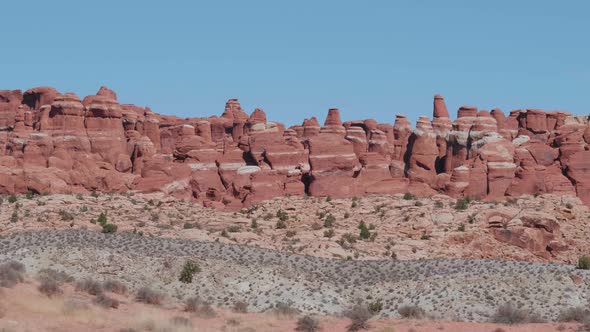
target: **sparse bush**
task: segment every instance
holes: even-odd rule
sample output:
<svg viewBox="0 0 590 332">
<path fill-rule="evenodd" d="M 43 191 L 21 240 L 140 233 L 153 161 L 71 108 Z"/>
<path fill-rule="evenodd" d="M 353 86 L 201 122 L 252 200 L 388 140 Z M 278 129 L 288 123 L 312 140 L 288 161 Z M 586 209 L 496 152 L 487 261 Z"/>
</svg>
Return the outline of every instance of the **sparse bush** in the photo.
<svg viewBox="0 0 590 332">
<path fill-rule="evenodd" d="M 424 234 L 419 238 L 422 240 L 430 240 L 430 235 L 426 234 Z"/>
<path fill-rule="evenodd" d="M 46 279 L 49 279 L 54 280 L 60 284 L 62 284 L 68 282 L 73 282 L 74 278 L 66 273 L 62 271 L 57 270 L 48 268 L 44 269 L 42 269 L 38 271 L 37 276 L 37 280 L 42 281 Z"/>
<path fill-rule="evenodd" d="M 415 305 L 405 305 L 398 308 L 398 312 L 402 318 L 411 319 L 419 319 L 424 317 L 425 313 L 423 309 Z"/>
<path fill-rule="evenodd" d="M 253 229 L 256 229 L 258 226 L 257 220 L 256 218 L 252 218 L 251 221 L 251 225 L 249 226 Z"/>
<path fill-rule="evenodd" d="M 8 202 L 11 203 L 15 203 L 18 199 L 16 195 L 12 194 L 8 197 Z"/>
<path fill-rule="evenodd" d="M 289 218 L 288 214 L 282 210 L 280 209 L 276 212 L 276 216 L 279 220 L 284 222 L 288 220 Z"/>
<path fill-rule="evenodd" d="M 320 331 L 320 328 L 319 321 L 311 316 L 307 315 L 305 315 L 297 320 L 296 331 L 301 332 L 315 332 Z"/>
<path fill-rule="evenodd" d="M 191 297 L 185 301 L 185 311 L 188 312 L 194 313 L 202 317 L 210 318 L 216 316 L 216 314 L 212 307 L 207 303 L 202 301 L 197 297 Z"/>
<path fill-rule="evenodd" d="M 300 311 L 294 308 L 293 308 L 291 303 L 279 302 L 277 302 L 274 307 L 273 310 L 274 313 L 280 315 L 287 316 L 291 316 L 295 315 Z"/>
<path fill-rule="evenodd" d="M 577 269 L 588 270 L 590 269 L 590 257 L 586 256 L 582 256 L 578 258 L 578 263 L 576 267 Z"/>
<path fill-rule="evenodd" d="M 458 231 L 463 232 L 465 232 L 465 226 L 466 225 L 463 224 L 459 225 L 458 230 Z"/>
<path fill-rule="evenodd" d="M 185 302 L 185 308 L 184 310 L 188 312 L 195 312 L 201 304 L 202 302 L 199 297 L 190 297 L 192 298 L 188 298 Z"/>
<path fill-rule="evenodd" d="M 573 210 L 573 205 L 571 203 L 567 203 L 566 206 L 566 208 L 571 210 L 572 208 Z"/>
<path fill-rule="evenodd" d="M 381 300 L 377 300 L 368 304 L 368 308 L 371 313 L 375 315 L 382 311 L 383 307 L 383 303 Z"/>
<path fill-rule="evenodd" d="M 285 222 L 286 221 L 280 220 L 278 220 L 275 227 L 277 228 L 275 229 L 285 229 L 287 226 Z"/>
<path fill-rule="evenodd" d="M 234 303 L 233 310 L 234 312 L 241 313 L 247 313 L 248 305 L 246 302 L 242 301 L 237 301 Z"/>
<path fill-rule="evenodd" d="M 153 290 L 150 288 L 146 286 L 140 288 L 137 292 L 136 297 L 135 296 L 136 301 L 149 304 L 158 305 L 162 303 L 164 298 L 163 294 Z"/>
<path fill-rule="evenodd" d="M 286 237 L 293 237 L 298 233 L 294 230 L 288 230 L 286 233 Z"/>
<path fill-rule="evenodd" d="M 30 191 L 27 191 L 25 195 L 26 199 L 33 199 L 34 194 L 33 192 L 29 190 Z"/>
<path fill-rule="evenodd" d="M 180 275 L 179 280 L 180 281 L 184 283 L 192 283 L 194 274 L 197 273 L 201 272 L 201 270 L 199 266 L 195 262 L 188 260 L 190 261 L 186 261 L 184 265 Z"/>
<path fill-rule="evenodd" d="M 82 291 L 87 293 L 91 295 L 97 295 L 102 294 L 103 288 L 102 290 L 102 285 L 98 282 L 92 279 L 88 278 L 86 278 L 76 283 L 75 288 L 77 291 Z"/>
<path fill-rule="evenodd" d="M 425 205 L 421 202 L 419 201 L 418 201 L 416 201 L 414 205 L 418 207 Z"/>
<path fill-rule="evenodd" d="M 123 295 L 127 293 L 127 287 L 121 282 L 117 280 L 116 280 L 111 279 L 104 281 L 102 285 L 103 289 L 110 292 Z"/>
<path fill-rule="evenodd" d="M 470 196 L 467 196 L 463 198 L 458 200 L 457 201 L 454 208 L 457 210 L 465 210 L 468 208 L 471 201 L 472 200 L 468 197 Z"/>
<path fill-rule="evenodd" d="M 583 307 L 573 307 L 571 308 L 565 309 L 560 312 L 558 316 L 558 321 L 567 322 L 574 322 L 585 323 L 590 322 L 590 311 Z"/>
<path fill-rule="evenodd" d="M 102 225 L 102 233 L 114 233 L 116 232 L 118 228 L 117 225 L 108 223 Z"/>
<path fill-rule="evenodd" d="M 117 309 L 119 306 L 119 301 L 108 296 L 102 293 L 99 293 L 94 300 L 94 303 L 102 307 L 106 308 L 110 308 Z"/>
<path fill-rule="evenodd" d="M 333 227 L 336 220 L 336 219 L 332 214 L 328 214 L 325 218 L 324 222 L 324 226 L 325 228 L 329 228 Z"/>
<path fill-rule="evenodd" d="M 74 215 L 69 212 L 65 210 L 61 210 L 57 213 L 60 215 L 62 221 L 69 221 L 74 220 Z"/>
<path fill-rule="evenodd" d="M 24 276 L 25 268 L 23 264 L 19 262 L 13 261 L 9 261 L 11 262 L 4 263 L 0 265 L 0 287 L 4 287 L 8 288 L 12 287 L 18 283 L 24 281 Z"/>
<path fill-rule="evenodd" d="M 11 223 L 14 223 L 18 222 L 19 218 L 18 213 L 19 212 L 15 209 L 12 214 L 10 218 Z"/>
<path fill-rule="evenodd" d="M 346 312 L 345 311 L 345 316 L 351 320 L 351 323 L 347 327 L 347 331 L 358 331 L 364 329 L 369 329 L 368 320 L 373 316 L 367 307 L 357 304 L 352 308 Z"/>
<path fill-rule="evenodd" d="M 357 236 L 351 233 L 344 233 L 346 234 L 342 235 L 342 240 L 347 242 L 350 243 L 356 243 L 357 239 Z"/>
<path fill-rule="evenodd" d="M 358 205 L 359 204 L 355 201 L 354 200 L 351 204 L 351 208 L 356 208 Z"/>
<path fill-rule="evenodd" d="M 233 233 L 240 232 L 241 230 L 240 226 L 236 225 L 232 225 L 227 228 L 227 230 L 228 232 Z"/>
<path fill-rule="evenodd" d="M 436 201 L 434 204 L 435 207 L 438 208 L 443 208 L 444 206 L 442 202 L 440 201 Z"/>
<path fill-rule="evenodd" d="M 329 230 L 325 230 L 323 235 L 325 236 L 323 237 L 332 238 L 335 234 L 335 233 L 333 229 L 327 229 Z"/>
<path fill-rule="evenodd" d="M 348 219 L 350 217 L 350 213 L 349 212 L 345 212 L 343 216 L 344 219 Z"/>
<path fill-rule="evenodd" d="M 50 297 L 64 293 L 63 292 L 59 284 L 56 280 L 47 278 L 49 279 L 43 279 L 38 287 L 38 290 L 43 294 L 49 297 Z"/>
<path fill-rule="evenodd" d="M 517 307 L 510 303 L 508 303 L 499 306 L 496 311 L 491 318 L 491 322 L 495 323 L 506 324 L 515 324 L 524 323 L 528 321 L 529 316 L 528 312 Z"/>
</svg>

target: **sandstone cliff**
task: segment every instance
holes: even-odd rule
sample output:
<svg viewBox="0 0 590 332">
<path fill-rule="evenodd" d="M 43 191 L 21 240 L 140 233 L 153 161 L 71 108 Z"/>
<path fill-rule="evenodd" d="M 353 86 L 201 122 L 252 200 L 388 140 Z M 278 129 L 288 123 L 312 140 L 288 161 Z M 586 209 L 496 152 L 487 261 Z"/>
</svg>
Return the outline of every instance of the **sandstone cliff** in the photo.
<svg viewBox="0 0 590 332">
<path fill-rule="evenodd" d="M 19 90 L 0 90 L 0 193 L 54 193 L 100 191 L 111 192 L 139 191 L 144 192 L 158 191 L 218 208 L 238 209 L 276 196 L 301 195 L 343 197 L 411 192 L 422 197 L 441 192 L 454 197 L 468 196 L 479 199 L 500 200 L 506 197 L 537 193 L 553 193 L 579 196 L 586 204 L 590 204 L 590 116 L 574 116 L 565 111 L 515 110 L 506 115 L 499 109 L 488 111 L 469 106 L 460 107 L 456 121 L 451 121 L 443 97 L 434 96 L 433 119 L 421 116 L 414 130 L 405 116 L 397 115 L 394 124 L 379 123 L 371 119 L 342 122 L 338 109 L 330 109 L 322 127 L 315 117 L 287 129 L 282 123 L 268 121 L 265 112 L 258 108 L 249 116 L 235 99 L 229 99 L 222 115 L 203 118 L 181 118 L 157 114 L 146 108 L 118 102 L 116 93 L 102 86 L 96 95 L 82 99 L 71 93 L 62 94 L 50 87 L 38 87 L 23 92 Z"/>
</svg>

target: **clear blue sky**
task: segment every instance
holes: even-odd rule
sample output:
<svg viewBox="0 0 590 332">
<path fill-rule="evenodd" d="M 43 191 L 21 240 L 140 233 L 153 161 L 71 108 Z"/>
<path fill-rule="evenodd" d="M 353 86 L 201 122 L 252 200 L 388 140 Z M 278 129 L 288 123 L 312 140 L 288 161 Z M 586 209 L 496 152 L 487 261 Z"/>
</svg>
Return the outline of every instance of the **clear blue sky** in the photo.
<svg viewBox="0 0 590 332">
<path fill-rule="evenodd" d="M 60 92 L 73 91 L 81 97 L 96 92 L 102 84 L 114 89 L 122 102 L 150 106 L 155 112 L 185 116 L 221 115 L 226 99 L 237 97 L 249 114 L 256 107 L 263 107 L 270 119 L 294 124 L 315 114 L 322 122 L 329 107 L 340 107 L 343 119 L 373 118 L 392 124 L 396 113 L 407 114 L 413 121 L 420 115 L 431 116 L 433 95 L 438 92 L 444 96 L 453 117 L 460 105 L 473 105 L 486 109 L 499 107 L 506 111 L 523 107 L 567 110 L 579 114 L 589 114 L 590 65 L 590 1 L 342 1 L 109 1 L 53 1 L 9 1 L 2 3 L 0 51 L 0 89 L 24 89 L 41 85 L 55 86 Z"/>
</svg>

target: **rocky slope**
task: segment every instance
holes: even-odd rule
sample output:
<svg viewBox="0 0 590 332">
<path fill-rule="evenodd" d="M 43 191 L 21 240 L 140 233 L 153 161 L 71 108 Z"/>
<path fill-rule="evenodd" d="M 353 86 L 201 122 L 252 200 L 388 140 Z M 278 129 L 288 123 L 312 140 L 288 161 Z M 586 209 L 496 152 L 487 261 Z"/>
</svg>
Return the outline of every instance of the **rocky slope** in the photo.
<svg viewBox="0 0 590 332">
<path fill-rule="evenodd" d="M 286 303 L 303 312 L 319 314 L 340 314 L 358 301 L 365 303 L 379 301 L 384 304 L 379 317 L 400 317 L 399 309 L 406 304 L 421 307 L 433 319 L 488 322 L 499 305 L 510 302 L 545 320 L 556 320 L 562 310 L 585 305 L 588 301 L 589 273 L 569 266 L 555 264 L 485 260 L 429 260 L 395 261 L 390 260 L 360 261 L 321 258 L 288 254 L 270 250 L 238 245 L 122 234 L 105 234 L 81 230 L 63 230 L 59 231 L 26 232 L 0 238 L 0 261 L 15 260 L 25 264 L 27 271 L 36 272 L 47 267 L 64 271 L 80 280 L 86 277 L 101 279 L 113 278 L 126 284 L 129 289 L 135 290 L 145 285 L 162 292 L 173 302 L 179 302 L 195 294 L 216 306 L 230 308 L 238 301 L 247 302 L 249 311 L 267 311 L 275 307 L 277 303 Z M 196 262 L 201 268 L 189 285 L 178 280 L 183 264 L 188 260 Z"/>
<path fill-rule="evenodd" d="M 338 109 L 330 109 L 322 127 L 316 118 L 305 119 L 301 125 L 285 128 L 284 124 L 268 121 L 265 112 L 257 108 L 251 115 L 246 114 L 236 99 L 229 99 L 221 116 L 183 119 L 154 113 L 148 108 L 119 103 L 114 92 L 102 86 L 96 95 L 81 99 L 71 93 L 62 94 L 49 86 L 25 90 L 0 90 L 0 193 L 55 193 L 101 191 L 158 191 L 211 206 L 236 210 L 277 196 L 296 195 L 347 197 L 411 192 L 422 197 L 444 192 L 451 196 L 494 200 L 534 193 L 574 194 L 590 205 L 590 127 L 587 116 L 574 116 L 564 111 L 514 110 L 507 116 L 498 109 L 488 111 L 466 106 L 459 108 L 457 120 L 451 121 L 442 96 L 434 96 L 433 120 L 421 116 L 414 130 L 404 115 L 397 115 L 394 124 L 380 123 L 370 119 L 342 122 Z"/>
<path fill-rule="evenodd" d="M 456 200 L 444 195 L 437 195 L 430 198 L 417 198 L 397 196 L 368 196 L 361 199 L 335 199 L 292 197 L 276 198 L 234 213 L 217 211 L 160 193 L 147 194 L 120 194 L 23 196 L 5 197 L 0 204 L 0 236 L 34 230 L 85 229 L 101 232 L 102 227 L 98 221 L 102 212 L 106 215 L 106 221 L 117 226 L 117 232 L 141 235 L 246 245 L 317 257 L 363 260 L 405 260 L 442 258 L 501 259 L 576 264 L 579 257 L 590 253 L 590 210 L 575 197 L 546 194 L 535 197 L 526 195 L 516 200 L 500 203 L 492 202 Z M 367 227 L 363 235 L 359 228 L 362 223 Z"/>
</svg>

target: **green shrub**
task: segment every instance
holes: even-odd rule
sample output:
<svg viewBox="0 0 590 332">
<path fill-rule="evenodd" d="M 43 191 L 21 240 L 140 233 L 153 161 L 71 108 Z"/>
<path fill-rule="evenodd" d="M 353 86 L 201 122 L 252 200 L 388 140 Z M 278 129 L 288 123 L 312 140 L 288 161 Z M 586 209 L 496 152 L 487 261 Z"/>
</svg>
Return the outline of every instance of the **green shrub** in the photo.
<svg viewBox="0 0 590 332">
<path fill-rule="evenodd" d="M 101 212 L 97 220 L 98 223 L 102 225 L 105 225 L 107 222 L 107 218 L 105 213 L 103 212 Z"/>
<path fill-rule="evenodd" d="M 289 218 L 288 214 L 282 210 L 280 208 L 276 213 L 276 217 L 281 221 L 287 221 Z"/>
<path fill-rule="evenodd" d="M 58 212 L 60 216 L 62 221 L 70 221 L 74 220 L 74 215 L 69 212 L 65 210 L 61 210 Z"/>
<path fill-rule="evenodd" d="M 32 199 L 34 195 L 32 191 L 30 191 L 30 190 L 26 192 L 25 197 L 30 200 L 31 199 Z"/>
<path fill-rule="evenodd" d="M 438 208 L 443 208 L 444 204 L 440 201 L 436 201 L 434 204 L 435 207 Z"/>
<path fill-rule="evenodd" d="M 15 203 L 18 199 L 16 195 L 12 194 L 8 197 L 8 202 L 11 203 Z"/>
<path fill-rule="evenodd" d="M 252 218 L 251 221 L 251 225 L 249 226 L 253 229 L 256 229 L 258 227 L 257 220 L 256 218 Z"/>
<path fill-rule="evenodd" d="M 417 197 L 416 196 L 408 192 L 404 194 L 403 199 L 406 200 L 413 200 Z"/>
<path fill-rule="evenodd" d="M 359 204 L 355 201 L 354 200 L 351 204 L 351 208 L 356 208 L 358 205 Z"/>
<path fill-rule="evenodd" d="M 368 307 L 369 311 L 373 314 L 377 314 L 382 311 L 383 307 L 383 303 L 381 300 L 377 300 L 374 302 L 372 302 L 368 304 Z"/>
<path fill-rule="evenodd" d="M 14 223 L 18 222 L 19 218 L 18 213 L 19 212 L 15 209 L 12 214 L 10 218 L 10 220 L 13 224 Z"/>
<path fill-rule="evenodd" d="M 465 210 L 468 208 L 471 201 L 469 197 L 470 196 L 467 196 L 463 198 L 458 200 L 457 201 L 454 208 L 457 210 Z"/>
<path fill-rule="evenodd" d="M 329 228 L 333 227 L 336 220 L 336 218 L 331 214 L 329 214 L 325 217 L 324 222 L 324 227 Z"/>
<path fill-rule="evenodd" d="M 578 258 L 578 263 L 576 267 L 578 269 L 589 270 L 590 268 L 590 257 L 586 256 L 582 256 Z"/>
<path fill-rule="evenodd" d="M 184 265 L 180 275 L 179 280 L 180 281 L 184 283 L 192 283 L 194 274 L 197 273 L 201 272 L 201 270 L 199 266 L 195 263 L 191 261 L 186 261 Z"/>
<path fill-rule="evenodd" d="M 359 238 L 364 240 L 365 239 L 369 239 L 371 235 L 371 234 L 368 228 L 364 222 L 365 221 L 361 221 L 358 226 L 358 227 L 360 231 Z"/>
</svg>

